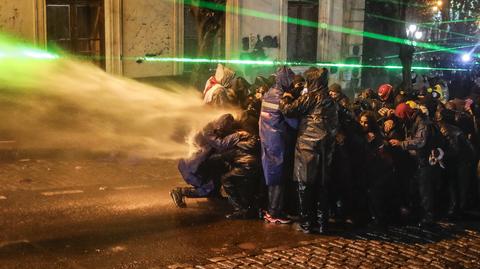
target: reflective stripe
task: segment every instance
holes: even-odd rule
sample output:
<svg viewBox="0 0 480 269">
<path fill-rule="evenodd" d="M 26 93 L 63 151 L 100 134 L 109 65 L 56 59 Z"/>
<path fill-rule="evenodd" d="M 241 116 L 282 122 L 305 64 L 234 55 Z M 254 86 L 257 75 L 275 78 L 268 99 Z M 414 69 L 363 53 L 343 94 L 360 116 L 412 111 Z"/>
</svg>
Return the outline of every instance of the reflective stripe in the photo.
<svg viewBox="0 0 480 269">
<path fill-rule="evenodd" d="M 279 109 L 279 105 L 277 104 L 267 102 L 263 101 L 262 103 L 262 107 L 273 109 L 277 110 Z"/>
</svg>

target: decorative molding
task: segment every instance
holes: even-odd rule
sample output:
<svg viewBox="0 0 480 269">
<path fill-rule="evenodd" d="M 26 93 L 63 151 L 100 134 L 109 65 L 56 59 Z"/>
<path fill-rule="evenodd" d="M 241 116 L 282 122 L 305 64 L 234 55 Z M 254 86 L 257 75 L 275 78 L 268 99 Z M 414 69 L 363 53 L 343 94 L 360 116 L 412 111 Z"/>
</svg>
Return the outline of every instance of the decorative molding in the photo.
<svg viewBox="0 0 480 269">
<path fill-rule="evenodd" d="M 105 0 L 104 4 L 105 14 L 105 46 L 106 68 L 106 72 L 117 75 L 123 75 L 123 63 L 122 61 L 123 49 L 122 45 L 123 41 L 123 0 Z"/>
</svg>

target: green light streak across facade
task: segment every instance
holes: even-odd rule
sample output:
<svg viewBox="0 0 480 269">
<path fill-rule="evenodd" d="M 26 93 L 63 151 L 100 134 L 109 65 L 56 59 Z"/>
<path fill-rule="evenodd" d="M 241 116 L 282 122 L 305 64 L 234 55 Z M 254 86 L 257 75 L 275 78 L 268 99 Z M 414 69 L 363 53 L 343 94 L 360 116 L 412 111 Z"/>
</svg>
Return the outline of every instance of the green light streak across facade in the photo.
<svg viewBox="0 0 480 269">
<path fill-rule="evenodd" d="M 226 64 L 249 65 L 272 66 L 279 66 L 283 65 L 292 66 L 310 66 L 314 65 L 324 67 L 351 68 L 365 68 L 388 69 L 393 69 L 400 70 L 404 67 L 400 66 L 388 65 L 384 66 L 374 65 L 349 64 L 341 63 L 318 63 L 296 62 L 277 61 L 265 60 L 234 60 L 218 59 L 196 58 L 174 58 L 152 57 L 146 57 L 141 59 L 148 62 L 171 62 L 194 63 L 198 63 L 213 64 L 217 63 Z M 412 70 L 432 70 L 443 71 L 468 71 L 468 69 L 452 68 L 442 68 L 420 67 L 412 67 Z"/>
<path fill-rule="evenodd" d="M 414 55 L 426 54 L 431 53 L 440 52 L 445 50 L 425 50 L 427 51 L 423 51 L 415 52 Z M 477 46 L 476 44 L 472 44 L 468 45 L 460 46 L 449 48 L 451 49 L 455 49 L 455 50 L 459 49 L 470 48 Z M 385 56 L 384 58 L 397 58 L 399 57 L 398 54 L 396 55 Z"/>
<path fill-rule="evenodd" d="M 184 4 L 196 7 L 219 11 L 234 13 L 241 15 L 260 18 L 270 20 L 280 21 L 292 24 L 300 25 L 308 27 L 324 29 L 330 31 L 353 35 L 365 37 L 395 43 L 423 48 L 433 50 L 440 50 L 456 54 L 461 54 L 464 52 L 453 50 L 450 48 L 428 43 L 409 40 L 396 37 L 353 29 L 334 25 L 330 25 L 324 22 L 320 22 L 307 20 L 285 16 L 280 16 L 265 12 L 239 7 L 238 9 L 234 9 L 221 4 L 214 3 L 200 0 L 184 0 Z M 480 55 L 474 55 L 478 57 Z"/>
<path fill-rule="evenodd" d="M 424 26 L 422 27 L 424 28 L 431 29 L 436 31 L 448 33 L 452 35 L 459 36 L 467 38 L 475 38 L 475 36 L 472 36 L 456 32 L 449 31 L 440 29 L 436 27 Z M 384 20 L 386 20 L 398 23 L 407 25 L 407 22 L 402 20 L 394 19 L 390 17 L 383 16 L 376 14 L 367 13 L 367 16 Z M 424 25 L 422 24 L 417 24 L 420 25 Z"/>
<path fill-rule="evenodd" d="M 419 25 L 434 25 L 447 24 L 460 23 L 475 22 L 480 21 L 479 19 L 475 18 L 469 18 L 471 19 L 455 20 L 445 21 L 433 22 L 419 23 Z"/>
</svg>

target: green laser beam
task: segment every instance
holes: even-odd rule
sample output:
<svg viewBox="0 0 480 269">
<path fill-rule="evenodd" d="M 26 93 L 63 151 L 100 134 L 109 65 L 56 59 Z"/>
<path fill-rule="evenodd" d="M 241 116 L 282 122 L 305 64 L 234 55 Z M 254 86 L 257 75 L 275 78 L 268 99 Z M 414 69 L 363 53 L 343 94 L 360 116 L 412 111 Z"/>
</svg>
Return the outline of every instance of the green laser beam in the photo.
<svg viewBox="0 0 480 269">
<path fill-rule="evenodd" d="M 307 27 L 318 28 L 341 33 L 359 36 L 405 45 L 419 47 L 433 50 L 440 49 L 453 54 L 461 54 L 464 52 L 452 50 L 449 48 L 433 44 L 423 42 L 419 42 L 401 38 L 389 36 L 381 34 L 363 31 L 334 25 L 330 25 L 324 22 L 319 22 L 285 16 L 281 16 L 265 12 L 244 8 L 241 7 L 235 10 L 228 8 L 224 5 L 200 0 L 184 0 L 184 4 L 196 7 L 225 12 L 235 13 L 246 16 L 285 22 L 291 24 L 301 25 Z M 474 57 L 480 57 L 480 55 L 475 54 Z"/>
<path fill-rule="evenodd" d="M 453 20 L 446 21 L 430 22 L 420 23 L 417 25 L 431 25 L 452 24 L 456 23 L 471 22 L 476 22 L 480 20 L 477 18 L 471 18 L 471 19 Z"/>
<path fill-rule="evenodd" d="M 367 13 L 367 16 L 380 19 L 394 22 L 404 24 L 408 24 L 408 22 L 380 15 L 377 14 Z M 434 27 L 423 26 L 423 28 L 425 28 L 440 31 L 438 32 L 443 32 L 458 36 L 469 38 L 474 38 L 474 36 L 472 36 L 460 33 L 444 30 Z"/>
<path fill-rule="evenodd" d="M 435 5 L 420 4 L 416 3 L 407 3 L 409 4 L 396 0 L 373 0 L 371 1 L 379 2 L 390 3 L 400 5 L 406 5 L 409 7 L 427 8 L 431 8 Z M 439 22 L 435 22 L 419 23 L 422 25 L 426 25 L 445 24 L 455 23 L 468 22 L 472 22 L 479 21 L 479 19 L 471 18 L 473 19 L 454 20 Z M 458 8 L 454 8 L 450 7 L 449 10 L 459 12 L 464 11 Z M 441 6 L 440 9 L 442 8 Z"/>
<path fill-rule="evenodd" d="M 187 63 L 224 64 L 249 65 L 272 66 L 280 66 L 284 65 L 291 66 L 309 66 L 313 65 L 325 67 L 350 68 L 364 68 L 387 69 L 395 69 L 400 70 L 404 68 L 402 66 L 388 65 L 384 66 L 378 65 L 364 65 L 358 64 L 336 63 L 324 63 L 320 62 L 312 63 L 306 62 L 284 61 L 262 60 L 241 60 L 233 59 L 235 60 L 219 59 L 197 58 L 183 58 L 161 57 L 145 57 L 139 59 L 149 62 L 176 62 Z M 468 69 L 458 68 L 446 68 L 442 67 L 438 68 L 428 67 L 420 67 L 416 66 L 411 68 L 414 70 L 421 70 L 454 71 L 468 71 Z"/>
<path fill-rule="evenodd" d="M 405 3 L 401 1 L 395 0 L 373 0 L 371 1 L 378 2 L 389 3 L 399 5 L 410 7 L 425 8 L 431 8 L 435 6 L 435 5 L 422 4 L 418 3 Z M 458 8 L 450 7 L 450 10 L 455 11 L 464 11 Z M 440 6 L 439 9 L 440 9 L 444 8 Z"/>
<path fill-rule="evenodd" d="M 432 53 L 444 51 L 445 50 L 429 50 L 425 51 L 415 52 L 414 55 L 416 55 Z M 477 44 L 472 44 L 468 45 L 460 46 L 449 48 L 452 49 L 458 49 L 469 48 L 477 46 Z M 383 57 L 384 58 L 395 58 L 400 57 L 397 55 L 392 55 Z"/>
<path fill-rule="evenodd" d="M 402 66 L 381 66 L 340 63 L 317 63 L 295 62 L 264 60 L 239 60 L 233 59 L 229 60 L 217 59 L 187 58 L 172 58 L 150 57 L 143 57 L 142 60 L 154 62 L 154 61 L 165 62 L 180 62 L 203 63 L 220 63 L 227 64 L 250 65 L 261 65 L 265 66 L 286 65 L 298 66 L 299 65 L 315 65 L 328 67 L 349 68 L 374 68 L 397 69 L 402 69 Z M 0 63 L 11 63 L 20 60 L 39 59 L 50 60 L 62 58 L 62 56 L 43 50 L 29 47 L 24 45 L 20 45 L 15 41 L 0 35 Z M 413 67 L 413 70 L 429 70 L 462 71 L 466 71 L 468 69 L 450 68 Z"/>
<path fill-rule="evenodd" d="M 0 60 L 14 60 L 29 59 L 50 60 L 57 59 L 60 57 L 57 55 L 49 52 L 36 49 L 22 49 L 15 52 L 10 52 L 0 51 Z"/>
</svg>

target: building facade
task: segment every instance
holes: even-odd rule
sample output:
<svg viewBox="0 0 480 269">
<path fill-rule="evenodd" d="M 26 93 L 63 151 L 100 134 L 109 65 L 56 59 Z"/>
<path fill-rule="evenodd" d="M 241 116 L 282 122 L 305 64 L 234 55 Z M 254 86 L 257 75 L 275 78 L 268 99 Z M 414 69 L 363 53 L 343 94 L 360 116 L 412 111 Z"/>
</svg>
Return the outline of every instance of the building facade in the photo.
<svg viewBox="0 0 480 269">
<path fill-rule="evenodd" d="M 110 73 L 135 78 L 180 75 L 185 71 L 183 63 L 147 62 L 138 63 L 136 59 L 148 55 L 182 58 L 185 52 L 195 41 L 191 19 L 182 0 L 0 0 L 0 31 L 6 32 L 43 48 L 53 44 L 72 53 L 88 56 Z M 224 28 L 221 45 L 226 59 L 236 59 L 248 57 L 255 50 L 261 49 L 268 59 L 282 61 L 286 60 L 310 62 L 361 62 L 363 38 L 294 23 L 287 23 L 287 17 L 298 18 L 309 21 L 317 21 L 342 27 L 363 31 L 365 0 L 227 0 Z M 356 70 L 331 70 L 333 79 L 347 86 L 358 82 L 360 76 Z M 247 69 L 240 65 L 238 69 Z"/>
</svg>

